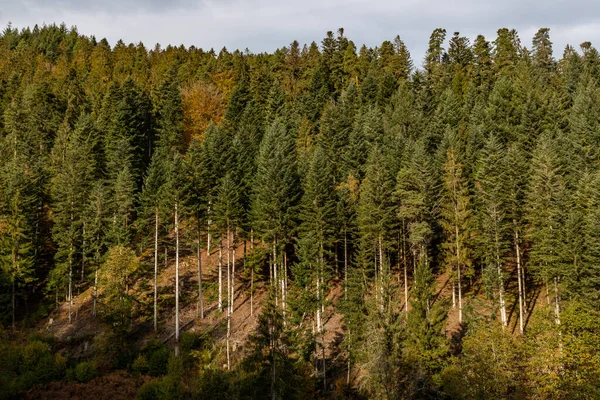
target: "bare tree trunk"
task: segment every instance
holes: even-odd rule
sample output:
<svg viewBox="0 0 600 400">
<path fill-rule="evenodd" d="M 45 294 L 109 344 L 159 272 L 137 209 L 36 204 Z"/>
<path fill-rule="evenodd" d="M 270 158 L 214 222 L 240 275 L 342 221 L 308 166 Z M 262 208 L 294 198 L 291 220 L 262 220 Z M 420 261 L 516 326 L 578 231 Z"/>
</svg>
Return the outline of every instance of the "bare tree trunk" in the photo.
<svg viewBox="0 0 600 400">
<path fill-rule="evenodd" d="M 348 266 L 348 259 L 347 238 L 347 231 L 348 230 L 344 229 L 344 299 L 347 299 L 347 286 Z"/>
<path fill-rule="evenodd" d="M 504 284 L 502 274 L 502 270 L 500 261 L 498 256 L 497 263 L 497 271 L 499 278 L 499 295 L 500 307 L 501 319 L 503 328 L 507 326 L 508 321 L 507 320 L 506 305 L 505 307 Z"/>
<path fill-rule="evenodd" d="M 451 268 L 452 280 L 452 307 L 455 308 L 456 308 L 456 293 L 455 274 L 454 267 Z"/>
<path fill-rule="evenodd" d="M 458 293 L 459 313 L 459 323 L 462 323 L 462 297 L 461 278 L 461 268 L 459 267 L 457 268 L 458 276 Z"/>
<path fill-rule="evenodd" d="M 96 314 L 97 294 L 98 274 L 99 262 L 100 258 L 99 254 L 99 250 L 97 247 L 96 251 L 95 260 L 94 285 L 93 290 L 93 315 L 95 318 Z"/>
<path fill-rule="evenodd" d="M 175 206 L 175 225 L 176 247 L 176 258 L 175 281 L 175 315 L 175 340 L 178 345 L 179 341 L 179 235 L 178 212 L 178 205 L 176 201 Z M 176 348 L 176 355 L 177 353 L 177 346 Z"/>
<path fill-rule="evenodd" d="M 230 282 L 230 264 L 231 260 L 230 258 L 231 246 L 230 233 L 229 222 L 227 225 L 226 233 L 227 237 L 226 242 L 226 253 L 227 281 L 227 297 L 226 306 L 228 310 L 227 318 L 229 318 L 229 310 L 231 297 Z"/>
<path fill-rule="evenodd" d="M 255 266 L 253 265 L 252 264 L 251 271 L 251 276 L 250 297 L 250 313 L 252 317 L 253 315 L 253 303 L 254 283 L 254 270 Z M 251 229 L 251 233 L 250 244 L 251 252 L 253 255 L 254 244 L 254 240 L 253 229 Z"/>
<path fill-rule="evenodd" d="M 69 252 L 69 278 L 68 297 L 68 301 L 69 305 L 68 310 L 68 323 L 71 324 L 72 322 L 72 306 L 73 302 L 72 293 L 72 256 L 73 250 L 71 245 Z"/>
<path fill-rule="evenodd" d="M 277 307 L 279 302 L 278 299 L 278 287 L 277 266 L 277 250 L 276 239 L 274 239 L 273 248 L 273 281 L 275 285 L 275 303 Z"/>
<path fill-rule="evenodd" d="M 231 283 L 231 277 L 230 252 L 231 248 L 229 223 L 227 226 L 227 291 L 227 298 L 228 298 L 226 306 L 227 306 L 227 324 L 226 345 L 227 369 L 230 370 L 230 347 L 231 325 L 231 300 L 232 296 Z"/>
<path fill-rule="evenodd" d="M 197 261 L 198 283 L 198 308 L 197 315 L 202 319 L 204 319 L 204 309 L 202 289 L 202 275 L 201 252 L 201 234 L 200 229 L 201 225 L 200 223 L 200 219 L 198 216 L 197 221 L 197 238 L 198 242 L 197 251 Z"/>
<path fill-rule="evenodd" d="M 81 274 L 81 278 L 80 282 L 83 282 L 84 280 L 85 264 L 85 248 L 86 244 L 85 235 L 85 223 L 83 224 L 83 228 L 82 235 L 83 233 L 82 251 L 82 255 Z"/>
<path fill-rule="evenodd" d="M 211 227 L 212 221 L 210 217 L 211 213 L 211 202 L 209 199 L 209 202 L 207 212 L 207 257 L 210 256 L 212 237 Z"/>
<path fill-rule="evenodd" d="M 458 288 L 458 292 L 459 314 L 459 323 L 462 323 L 462 299 L 461 270 L 460 253 L 459 236 L 459 232 L 458 223 L 459 222 L 455 221 L 455 233 L 456 247 L 457 269 L 458 283 L 457 281 Z"/>
<path fill-rule="evenodd" d="M 153 310 L 153 321 L 154 331 L 157 332 L 157 286 L 158 264 L 158 235 L 159 221 L 158 208 L 155 208 L 155 227 L 154 250 L 154 299 Z"/>
<path fill-rule="evenodd" d="M 555 321 L 557 325 L 561 325 L 560 312 L 560 300 L 558 286 L 558 280 L 560 280 L 556 277 L 554 277 L 555 307 Z"/>
<path fill-rule="evenodd" d="M 384 275 L 383 277 L 384 268 L 384 264 L 382 239 L 382 235 L 380 232 L 379 239 L 379 255 L 380 275 L 380 284 L 381 306 L 381 310 L 385 309 L 384 308 L 384 294 L 383 283 Z"/>
<path fill-rule="evenodd" d="M 379 280 L 378 267 L 378 255 L 377 248 L 376 244 L 373 250 L 374 250 L 374 264 L 375 268 L 374 280 L 375 286 L 374 290 L 375 294 L 375 299 L 376 303 L 379 303 L 379 291 L 378 284 Z"/>
<path fill-rule="evenodd" d="M 409 306 L 408 299 L 408 286 L 407 267 L 406 261 L 405 259 L 404 266 L 404 281 L 405 309 L 405 313 L 407 319 L 408 317 Z"/>
<path fill-rule="evenodd" d="M 517 263 L 518 283 L 519 305 L 519 322 L 521 336 L 524 332 L 524 316 L 523 291 L 524 283 L 522 280 L 521 272 L 522 274 L 520 251 L 518 232 L 516 226 L 516 222 L 517 221 L 513 220 L 513 224 L 515 227 L 514 236 L 515 234 L 514 242 L 515 240 L 516 259 Z"/>
<path fill-rule="evenodd" d="M 407 259 L 406 252 L 407 254 L 406 243 L 406 229 L 404 225 L 404 221 L 403 219 L 402 242 L 402 253 L 404 268 L 404 288 L 405 294 L 405 315 L 407 320 L 408 318 L 409 305 L 408 298 L 408 277 L 407 270 L 408 266 L 407 263 Z"/>
<path fill-rule="evenodd" d="M 347 365 L 347 375 L 346 384 L 348 385 L 350 384 L 351 368 L 351 332 L 349 328 L 348 330 L 348 339 L 349 343 L 348 346 Z"/>
<path fill-rule="evenodd" d="M 231 277 L 231 313 L 232 315 L 234 311 L 234 307 L 235 285 L 235 274 L 236 252 L 236 234 L 235 227 L 232 232 L 233 242 L 232 256 Z"/>
<path fill-rule="evenodd" d="M 221 312 L 223 308 L 222 297 L 222 268 L 223 264 L 222 251 L 223 246 L 222 239 L 219 242 L 219 248 L 218 269 L 218 307 Z"/>
<path fill-rule="evenodd" d="M 505 302 L 504 282 L 503 277 L 502 264 L 500 258 L 500 250 L 498 230 L 496 224 L 495 229 L 495 239 L 496 255 L 497 273 L 498 275 L 499 293 L 500 311 L 502 324 L 503 328 L 507 326 L 507 316 Z"/>
</svg>

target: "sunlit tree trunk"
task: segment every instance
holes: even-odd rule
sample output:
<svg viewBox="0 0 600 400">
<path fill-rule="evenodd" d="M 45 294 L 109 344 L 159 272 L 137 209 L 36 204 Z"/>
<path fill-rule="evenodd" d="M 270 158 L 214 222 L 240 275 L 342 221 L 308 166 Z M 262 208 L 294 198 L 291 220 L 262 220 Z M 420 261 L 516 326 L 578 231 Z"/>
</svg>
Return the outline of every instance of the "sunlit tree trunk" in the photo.
<svg viewBox="0 0 600 400">
<path fill-rule="evenodd" d="M 179 343 L 179 234 L 178 211 L 178 205 L 179 204 L 175 203 L 175 226 L 176 248 L 176 257 L 175 280 L 175 328 L 175 339 L 176 343 Z M 176 352 L 177 354 L 177 347 Z"/>
<path fill-rule="evenodd" d="M 154 288 L 153 311 L 153 321 L 154 331 L 157 332 L 157 298 L 158 292 L 157 287 L 158 265 L 158 239 L 159 219 L 158 210 L 159 209 L 155 208 L 155 226 L 154 249 Z"/>
<path fill-rule="evenodd" d="M 519 241 L 518 232 L 516 226 L 516 221 L 512 220 L 515 227 L 514 235 L 515 235 L 514 241 L 515 245 L 517 266 L 518 279 L 519 307 L 519 319 L 520 333 L 523 334 L 524 332 L 524 301 L 523 303 L 524 295 L 523 297 L 525 281 L 522 278 L 522 271 L 521 262 Z"/>
</svg>

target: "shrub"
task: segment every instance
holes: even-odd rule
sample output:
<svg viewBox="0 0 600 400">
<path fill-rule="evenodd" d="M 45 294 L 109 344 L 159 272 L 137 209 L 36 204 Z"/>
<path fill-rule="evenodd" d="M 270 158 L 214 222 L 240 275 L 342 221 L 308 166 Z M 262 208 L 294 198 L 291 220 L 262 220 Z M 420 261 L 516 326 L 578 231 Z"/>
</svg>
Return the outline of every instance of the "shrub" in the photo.
<svg viewBox="0 0 600 400">
<path fill-rule="evenodd" d="M 148 373 L 153 376 L 161 376 L 167 374 L 167 366 L 169 359 L 169 351 L 163 343 L 159 342 L 151 342 L 146 345 L 145 351 L 147 359 L 148 359 L 149 367 Z"/>
<path fill-rule="evenodd" d="M 78 364 L 75 369 L 75 378 L 78 382 L 83 383 L 88 382 L 97 376 L 98 376 L 98 370 L 94 362 L 85 361 Z"/>
<path fill-rule="evenodd" d="M 140 374 L 146 374 L 149 372 L 150 368 L 150 364 L 147 358 L 142 354 L 141 353 L 134 361 L 132 365 L 132 368 L 133 372 Z"/>
<path fill-rule="evenodd" d="M 139 390 L 136 396 L 136 400 L 158 400 L 158 394 L 160 390 L 160 382 L 157 380 L 152 380 L 143 384 Z"/>
</svg>

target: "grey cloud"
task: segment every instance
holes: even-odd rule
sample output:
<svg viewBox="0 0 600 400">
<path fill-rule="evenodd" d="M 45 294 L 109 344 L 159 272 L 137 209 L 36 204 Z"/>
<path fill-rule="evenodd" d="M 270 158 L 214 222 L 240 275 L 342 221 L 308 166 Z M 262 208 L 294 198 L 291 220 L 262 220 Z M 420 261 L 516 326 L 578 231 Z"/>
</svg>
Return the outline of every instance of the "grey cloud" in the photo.
<svg viewBox="0 0 600 400">
<path fill-rule="evenodd" d="M 166 1 L 106 0 L 62 0 L 50 3 L 41 0 L 15 1 L 0 0 L 0 23 L 5 25 L 10 19 L 17 26 L 64 21 L 68 26 L 77 25 L 80 32 L 98 37 L 107 37 L 112 44 L 120 38 L 127 42 L 143 42 L 149 47 L 156 43 L 177 45 L 182 44 L 206 48 L 249 49 L 254 52 L 270 51 L 288 44 L 295 39 L 302 43 L 320 42 L 326 31 L 344 27 L 347 35 L 358 45 L 378 46 L 383 40 L 390 40 L 399 33 L 409 48 L 417 65 L 421 62 L 432 30 L 438 27 L 446 28 L 449 37 L 455 30 L 473 39 L 478 34 L 484 34 L 489 41 L 494 39 L 498 28 L 505 27 L 518 29 L 523 45 L 530 46 L 532 36 L 539 27 L 550 27 L 557 57 L 567 43 L 577 45 L 585 40 L 599 42 L 600 5 L 583 0 L 528 1 L 518 0 L 493 1 L 461 0 L 450 1 L 438 0 L 369 1 L 365 0 L 306 0 L 299 2 L 268 0 L 185 0 Z"/>
</svg>

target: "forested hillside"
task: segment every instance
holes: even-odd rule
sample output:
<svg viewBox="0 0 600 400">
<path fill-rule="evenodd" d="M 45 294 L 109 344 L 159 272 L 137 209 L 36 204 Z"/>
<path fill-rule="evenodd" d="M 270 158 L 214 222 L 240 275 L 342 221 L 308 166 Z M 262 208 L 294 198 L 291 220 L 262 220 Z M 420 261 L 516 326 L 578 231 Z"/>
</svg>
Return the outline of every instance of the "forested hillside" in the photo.
<svg viewBox="0 0 600 400">
<path fill-rule="evenodd" d="M 431 35 L 425 60 L 413 60 L 400 36 L 371 49 L 351 42 L 342 29 L 306 46 L 295 41 L 271 54 L 191 48 L 114 44 L 81 35 L 74 29 L 52 25 L 21 30 L 7 27 L 0 37 L 0 323 L 0 398 L 41 397 L 51 381 L 66 393 L 69 383 L 99 382 L 96 387 L 108 391 L 110 379 L 123 379 L 123 398 L 274 398 L 600 398 L 600 53 L 588 42 L 566 47 L 557 60 L 547 28 L 539 29 L 529 47 L 514 30 L 498 29 L 497 37 L 469 39 L 437 28 Z M 52 336 L 56 309 L 65 310 L 65 324 L 76 324 L 84 294 L 90 314 L 84 324 L 98 324 L 102 331 L 86 339 L 83 355 L 75 356 L 76 329 L 66 337 Z M 244 306 L 255 323 L 243 346 L 231 340 L 236 328 L 232 321 Z M 195 334 L 180 312 L 194 309 Z"/>
</svg>

